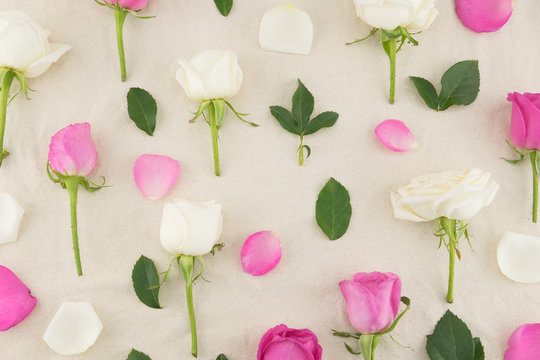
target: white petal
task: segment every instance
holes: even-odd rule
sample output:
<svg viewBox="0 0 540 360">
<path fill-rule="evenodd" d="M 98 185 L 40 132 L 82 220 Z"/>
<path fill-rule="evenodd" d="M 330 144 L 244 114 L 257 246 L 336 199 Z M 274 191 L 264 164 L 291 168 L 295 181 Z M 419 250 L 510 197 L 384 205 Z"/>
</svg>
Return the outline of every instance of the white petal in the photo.
<svg viewBox="0 0 540 360">
<path fill-rule="evenodd" d="M 14 198 L 7 194 L 0 194 L 0 244 L 15 242 L 17 239 L 18 231 L 21 220 L 24 213 L 24 209 L 21 206 Z"/>
<path fill-rule="evenodd" d="M 103 327 L 101 321 L 90 303 L 86 302 L 63 302 L 48 327 L 43 337 L 43 339 L 49 346 L 55 352 L 62 355 L 72 355 L 84 353 L 87 349 L 95 343 L 101 332 Z"/>
<path fill-rule="evenodd" d="M 307 13 L 296 8 L 291 4 L 275 8 L 265 13 L 261 21 L 259 38 L 260 46 L 265 50 L 296 54 L 307 55 L 310 53 L 313 39 L 313 25 L 311 19 Z"/>
<path fill-rule="evenodd" d="M 43 57 L 39 59 L 30 65 L 28 69 L 24 73 L 25 77 L 29 78 L 33 78 L 38 76 L 42 74 L 66 52 L 71 48 L 71 46 L 62 44 L 50 44 L 51 48 L 51 52 Z"/>
<path fill-rule="evenodd" d="M 529 235 L 511 232 L 506 232 L 499 243 L 497 250 L 497 258 L 500 269 L 503 274 L 512 280 L 523 283 L 531 283 L 540 282 L 540 236 Z"/>
<path fill-rule="evenodd" d="M 173 255 L 182 254 L 185 242 L 186 242 L 188 229 L 187 224 L 181 211 L 174 205 L 168 202 L 164 204 L 160 232 L 160 239 L 162 246 L 165 250 Z"/>
<path fill-rule="evenodd" d="M 183 88 L 186 94 L 189 98 L 193 100 L 200 101 L 206 100 L 204 95 L 205 93 L 205 86 L 199 74 L 194 70 L 186 63 L 181 60 L 178 61 L 182 67 L 177 70 L 176 75 L 177 80 Z"/>
<path fill-rule="evenodd" d="M 186 221 L 188 228 L 187 240 L 183 249 L 182 254 L 196 256 L 207 254 L 212 248 L 221 235 L 222 225 L 221 205 L 212 201 L 205 203 L 197 203 L 185 201 L 180 201 L 175 204 L 181 211 Z"/>
</svg>

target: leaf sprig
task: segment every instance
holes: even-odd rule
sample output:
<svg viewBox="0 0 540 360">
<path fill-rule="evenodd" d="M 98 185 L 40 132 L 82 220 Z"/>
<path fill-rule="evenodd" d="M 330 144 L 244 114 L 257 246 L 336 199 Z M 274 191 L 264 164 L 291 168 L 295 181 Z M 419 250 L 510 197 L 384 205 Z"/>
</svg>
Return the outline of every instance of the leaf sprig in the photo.
<svg viewBox="0 0 540 360">
<path fill-rule="evenodd" d="M 304 162 L 304 150 L 307 150 L 307 158 L 311 155 L 311 148 L 303 143 L 303 136 L 314 134 L 322 128 L 334 126 L 339 116 L 336 112 L 329 111 L 321 113 L 312 119 L 310 119 L 314 109 L 314 98 L 310 91 L 306 88 L 302 82 L 298 78 L 298 87 L 293 96 L 292 101 L 292 112 L 281 106 L 270 106 L 271 113 L 285 130 L 293 134 L 300 136 L 300 146 L 298 147 L 299 157 L 299 165 L 302 166 Z"/>
<path fill-rule="evenodd" d="M 451 360 L 455 359 L 464 360 L 484 360 L 485 356 L 483 346 L 479 338 L 473 338 L 469 329 L 465 323 L 449 310 L 445 314 L 439 321 L 436 326 L 433 334 L 427 336 L 427 341 L 426 350 L 431 360 Z"/>
<path fill-rule="evenodd" d="M 424 78 L 412 76 L 410 77 L 419 93 L 422 98 L 428 107 L 437 111 L 443 111 L 454 105 L 468 105 L 475 101 L 478 95 L 480 87 L 480 76 L 478 64 L 478 60 L 465 60 L 457 63 L 448 69 L 444 74 L 441 80 L 442 89 L 439 95 L 433 84 Z"/>
</svg>

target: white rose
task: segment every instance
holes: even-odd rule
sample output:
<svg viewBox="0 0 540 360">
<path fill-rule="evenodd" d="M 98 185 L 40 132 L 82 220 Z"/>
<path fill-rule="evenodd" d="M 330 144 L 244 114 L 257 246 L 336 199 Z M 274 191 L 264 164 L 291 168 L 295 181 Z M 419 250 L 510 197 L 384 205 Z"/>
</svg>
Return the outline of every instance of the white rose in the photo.
<svg viewBox="0 0 540 360">
<path fill-rule="evenodd" d="M 188 97 L 193 100 L 202 101 L 213 99 L 226 99 L 234 96 L 239 92 L 243 79 L 243 74 L 240 68 L 236 54 L 232 51 L 206 50 L 194 56 L 188 61 L 179 60 L 181 68 L 177 70 L 176 75 L 177 80 L 184 89 Z"/>
<path fill-rule="evenodd" d="M 472 218 L 484 207 L 488 206 L 492 201 L 500 185 L 490 180 L 491 174 L 478 169 L 470 169 L 460 172 L 447 172 L 414 178 L 411 183 L 390 194 L 394 210 L 395 218 L 419 222 L 432 220 L 442 217 L 458 220 L 466 220 Z"/>
<path fill-rule="evenodd" d="M 68 50 L 70 49 L 70 45 L 54 44 L 48 42 L 49 31 L 43 29 L 37 24 L 24 12 L 17 10 L 7 10 L 0 13 L 0 67 L 10 68 L 21 72 L 25 77 L 30 78 L 36 77 L 42 74 Z"/>
<path fill-rule="evenodd" d="M 174 255 L 186 255 L 197 256 L 209 253 L 220 236 L 222 229 L 222 224 L 221 205 L 211 201 L 205 203 L 201 203 L 185 201 L 176 201 L 174 204 L 170 203 L 166 203 L 163 209 L 162 219 L 160 233 L 160 240 L 163 247 L 166 251 Z"/>
<path fill-rule="evenodd" d="M 366 23 L 376 28 L 381 28 L 387 30 L 393 30 L 401 25 L 411 31 L 421 31 L 427 29 L 433 22 L 439 13 L 435 7 L 434 0 L 353 0 L 357 11 L 357 15 Z"/>
</svg>

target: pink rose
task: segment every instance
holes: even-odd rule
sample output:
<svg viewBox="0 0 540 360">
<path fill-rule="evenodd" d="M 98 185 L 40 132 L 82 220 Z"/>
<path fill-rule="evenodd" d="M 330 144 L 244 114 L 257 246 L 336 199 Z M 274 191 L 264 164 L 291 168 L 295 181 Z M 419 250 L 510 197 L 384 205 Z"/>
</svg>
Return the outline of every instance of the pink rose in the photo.
<svg viewBox="0 0 540 360">
<path fill-rule="evenodd" d="M 26 318 L 32 311 L 36 304 L 36 298 L 30 295 L 30 291 L 12 271 L 5 267 L 0 265 L 0 331 L 5 331 L 15 326 Z"/>
<path fill-rule="evenodd" d="M 512 102 L 511 139 L 515 146 L 523 148 L 540 150 L 540 94 L 536 94 L 526 93 L 522 94 L 515 92 L 513 93 L 509 93 L 507 100 Z"/>
<path fill-rule="evenodd" d="M 321 360 L 322 356 L 322 348 L 318 343 L 318 338 L 314 333 L 307 329 L 290 329 L 285 325 L 281 324 L 267 331 L 263 336 L 260 342 L 257 355 L 257 360 Z"/>
<path fill-rule="evenodd" d="M 349 320 L 354 328 L 363 334 L 371 334 L 383 331 L 389 328 L 396 318 L 399 308 L 401 293 L 401 280 L 396 274 L 388 273 L 373 272 L 371 273 L 356 273 L 353 280 L 346 280 L 339 283 L 340 288 L 346 301 Z"/>
<path fill-rule="evenodd" d="M 48 159 L 52 169 L 61 174 L 86 177 L 92 172 L 96 165 L 97 161 L 97 152 L 90 135 L 90 123 L 77 123 L 66 127 L 57 132 L 50 140 Z"/>
<path fill-rule="evenodd" d="M 142 9 L 147 5 L 148 1 L 149 0 L 104 0 L 105 3 L 113 5 L 117 4 L 122 8 L 128 9 L 131 10 L 138 11 Z"/>
<path fill-rule="evenodd" d="M 508 342 L 509 347 L 504 356 L 504 360 L 533 360 L 540 359 L 540 323 L 536 323 L 534 324 L 525 324 L 518 328 L 511 336 Z"/>
</svg>

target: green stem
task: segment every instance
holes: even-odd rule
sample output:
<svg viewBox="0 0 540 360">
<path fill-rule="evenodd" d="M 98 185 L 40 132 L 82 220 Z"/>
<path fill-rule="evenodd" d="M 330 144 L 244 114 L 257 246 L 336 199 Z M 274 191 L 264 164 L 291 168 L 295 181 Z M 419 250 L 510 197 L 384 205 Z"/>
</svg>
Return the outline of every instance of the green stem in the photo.
<svg viewBox="0 0 540 360">
<path fill-rule="evenodd" d="M 534 223 L 537 223 L 538 203 L 538 175 L 537 162 L 536 164 L 537 158 L 537 151 L 532 151 L 530 154 L 530 158 L 532 166 L 533 176 L 533 202 L 532 215 L 532 219 Z"/>
<path fill-rule="evenodd" d="M 216 115 L 216 109 L 213 102 L 209 105 L 208 109 L 211 131 L 213 151 L 215 176 L 220 176 L 220 161 L 219 157 L 218 136 L 218 130 L 219 132 L 218 124 L 219 120 Z"/>
<path fill-rule="evenodd" d="M 380 339 L 380 335 L 366 334 L 360 335 L 359 341 L 362 357 L 366 360 L 375 360 L 375 350 L 378 344 Z"/>
<path fill-rule="evenodd" d="M 456 249 L 457 241 L 456 224 L 456 220 L 446 218 L 442 216 L 441 221 L 442 226 L 449 238 L 449 248 L 448 246 L 449 254 L 449 271 L 448 290 L 446 299 L 448 303 L 453 303 L 454 299 L 453 291 L 454 285 L 454 273 L 455 265 Z"/>
<path fill-rule="evenodd" d="M 302 166 L 304 165 L 304 155 L 303 150 L 304 152 L 303 145 L 303 137 L 301 134 L 300 139 L 299 156 L 299 165 Z"/>
<path fill-rule="evenodd" d="M 10 154 L 4 150 L 3 146 L 5 127 L 6 124 L 7 108 L 9 97 L 9 93 L 13 80 L 15 76 L 15 72 L 9 70 L 5 72 L 1 82 L 0 89 L 0 152 L 0 166 L 1 166 L 3 159 Z"/>
<path fill-rule="evenodd" d="M 178 262 L 182 272 L 185 282 L 187 302 L 190 324 L 192 340 L 192 345 L 191 352 L 194 357 L 197 357 L 198 350 L 197 347 L 197 334 L 195 314 L 194 310 L 193 301 L 192 287 L 193 283 L 193 270 L 195 258 L 192 256 L 183 255 L 179 257 Z"/>
<path fill-rule="evenodd" d="M 80 257 L 79 243 L 78 238 L 77 213 L 77 197 L 79 185 L 79 177 L 68 177 L 65 183 L 67 189 L 70 197 L 71 223 L 72 234 L 73 244 L 74 253 L 78 276 L 83 275 Z"/>
<path fill-rule="evenodd" d="M 395 100 L 395 90 L 396 68 L 396 55 L 397 39 L 388 39 L 388 54 L 390 61 L 390 95 L 389 100 L 390 104 L 394 104 Z"/>
<path fill-rule="evenodd" d="M 120 61 L 121 73 L 121 80 L 122 82 L 126 80 L 126 71 L 125 56 L 123 38 L 123 27 L 125 19 L 128 13 L 127 11 L 120 8 L 115 8 L 114 11 L 116 27 L 117 42 Z"/>
</svg>

